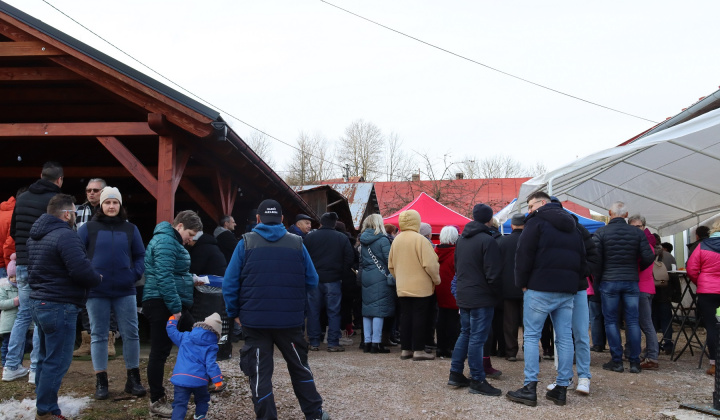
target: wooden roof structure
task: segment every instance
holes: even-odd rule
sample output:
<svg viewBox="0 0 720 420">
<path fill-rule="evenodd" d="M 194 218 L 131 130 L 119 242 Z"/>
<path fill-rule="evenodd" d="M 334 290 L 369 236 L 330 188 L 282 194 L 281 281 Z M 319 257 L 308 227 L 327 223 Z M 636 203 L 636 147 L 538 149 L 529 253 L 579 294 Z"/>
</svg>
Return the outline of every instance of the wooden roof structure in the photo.
<svg viewBox="0 0 720 420">
<path fill-rule="evenodd" d="M 0 0 L 0 142 L 2 146 L 0 170 L 0 199 L 11 197 L 21 185 L 28 185 L 38 179 L 44 162 L 54 160 L 63 165 L 65 173 L 64 191 L 84 202 L 84 188 L 90 178 L 101 177 L 121 191 L 130 216 L 145 216 L 147 224 L 173 220 L 177 208 L 201 210 L 202 218 L 216 221 L 223 214 L 233 214 L 241 226 L 249 212 L 264 198 L 278 200 L 288 214 L 305 213 L 315 217 L 314 211 L 223 121 L 218 112 L 165 85 L 5 3 Z"/>
</svg>

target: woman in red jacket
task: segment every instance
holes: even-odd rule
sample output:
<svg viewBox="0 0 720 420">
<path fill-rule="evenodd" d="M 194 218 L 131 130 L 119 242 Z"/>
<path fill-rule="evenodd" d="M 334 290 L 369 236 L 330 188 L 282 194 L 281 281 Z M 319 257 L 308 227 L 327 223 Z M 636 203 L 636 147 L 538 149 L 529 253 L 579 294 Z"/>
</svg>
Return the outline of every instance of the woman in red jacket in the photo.
<svg viewBox="0 0 720 420">
<path fill-rule="evenodd" d="M 687 272 L 692 282 L 697 285 L 697 305 L 707 333 L 707 343 L 710 359 L 710 367 L 706 373 L 710 375 L 715 375 L 715 364 L 717 349 L 718 334 L 715 326 L 716 322 L 715 317 L 716 310 L 720 305 L 720 221 L 716 221 L 710 231 L 710 238 L 703 240 L 692 253 L 687 265 Z"/>
<path fill-rule="evenodd" d="M 453 226 L 446 226 L 441 230 L 440 237 L 440 243 L 435 249 L 439 259 L 441 283 L 435 289 L 439 309 L 436 326 L 437 342 L 437 348 L 436 353 L 437 357 L 442 357 L 451 358 L 456 341 L 460 331 L 460 321 L 459 310 L 454 297 L 451 292 L 451 282 L 455 274 L 455 244 L 459 236 L 457 228 Z"/>
</svg>

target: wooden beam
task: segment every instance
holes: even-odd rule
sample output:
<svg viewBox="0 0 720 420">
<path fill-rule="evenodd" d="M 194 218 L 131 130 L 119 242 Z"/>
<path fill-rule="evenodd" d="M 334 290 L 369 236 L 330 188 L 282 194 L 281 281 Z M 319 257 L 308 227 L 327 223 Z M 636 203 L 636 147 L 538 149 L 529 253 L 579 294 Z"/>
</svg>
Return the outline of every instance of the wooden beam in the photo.
<svg viewBox="0 0 720 420">
<path fill-rule="evenodd" d="M 65 166 L 63 170 L 66 178 L 86 178 L 90 177 L 113 178 L 126 178 L 135 176 L 127 168 L 120 166 L 87 166 Z M 12 179 L 15 178 L 38 178 L 42 170 L 41 166 L 33 166 L 13 167 L 0 167 L 0 178 Z M 210 178 L 216 176 L 209 169 L 198 166 L 191 166 L 185 169 L 183 176 Z M 147 166 L 146 168 L 150 174 L 157 173 L 157 166 Z"/>
<path fill-rule="evenodd" d="M 81 80 L 82 78 L 75 73 L 67 69 L 60 67 L 4 67 L 0 69 L 0 81 L 60 81 Z"/>
<path fill-rule="evenodd" d="M 158 196 L 158 181 L 132 153 L 115 137 L 106 136 L 97 138 L 100 142 L 143 186 L 149 192 L 159 201 Z M 87 176 L 100 176 L 90 172 L 87 172 Z"/>
<path fill-rule="evenodd" d="M 228 215 L 232 214 L 232 212 L 237 195 L 237 186 L 233 183 L 231 178 L 224 175 L 219 171 L 216 171 L 216 177 L 218 190 L 220 198 L 223 215 L 227 214 Z"/>
<path fill-rule="evenodd" d="M 218 220 L 222 215 L 212 201 L 205 196 L 200 189 L 195 186 L 187 177 L 180 180 L 180 186 L 208 215 L 214 220 Z"/>
<path fill-rule="evenodd" d="M 174 212 L 175 192 L 173 176 L 174 176 L 176 159 L 176 146 L 172 137 L 160 136 L 159 140 L 158 157 L 157 192 L 157 208 L 156 219 L 157 223 L 164 221 L 172 222 L 174 216 Z"/>
<path fill-rule="evenodd" d="M 56 57 L 51 60 L 77 73 L 105 89 L 142 107 L 151 113 L 164 114 L 170 122 L 185 130 L 199 137 L 205 137 L 213 131 L 210 125 L 211 119 L 187 108 L 178 109 L 177 102 L 161 94 L 142 85 L 142 89 L 134 80 L 120 74 L 106 74 L 110 71 L 102 71 L 97 68 L 82 62 L 79 58 L 67 57 Z M 129 84 L 138 88 L 129 88 Z"/>
<path fill-rule="evenodd" d="M 180 181 L 181 180 L 185 170 L 190 157 L 190 153 L 189 149 L 185 148 L 176 152 L 176 161 L 174 166 L 173 181 L 173 191 L 177 191 L 178 186 Z"/>
<path fill-rule="evenodd" d="M 89 136 L 93 137 L 104 136 L 154 136 L 157 134 L 148 126 L 147 122 L 101 122 L 97 123 L 31 123 L 9 124 L 0 124 L 0 138 L 5 137 L 38 137 Z"/>
<path fill-rule="evenodd" d="M 51 46 L 47 43 L 39 41 L 24 41 L 20 42 L 0 42 L 0 57 L 22 57 L 45 56 L 56 56 L 65 55 L 65 53 L 58 49 Z"/>
</svg>

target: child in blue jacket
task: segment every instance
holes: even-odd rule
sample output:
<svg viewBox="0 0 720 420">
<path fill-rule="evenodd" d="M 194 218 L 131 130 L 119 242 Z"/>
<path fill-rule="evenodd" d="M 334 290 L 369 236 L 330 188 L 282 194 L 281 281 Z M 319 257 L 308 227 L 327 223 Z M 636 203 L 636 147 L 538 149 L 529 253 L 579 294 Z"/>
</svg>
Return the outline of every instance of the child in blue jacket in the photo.
<svg viewBox="0 0 720 420">
<path fill-rule="evenodd" d="M 219 313 L 214 313 L 201 322 L 195 323 L 191 331 L 182 333 L 177 330 L 177 320 L 174 315 L 169 318 L 166 328 L 169 337 L 179 348 L 176 362 L 171 380 L 174 386 L 174 396 L 172 416 L 172 420 L 184 420 L 190 396 L 193 393 L 196 407 L 194 419 L 206 419 L 210 398 L 208 387 L 208 381 L 212 381 L 218 391 L 222 386 L 223 376 L 216 360 L 218 345 L 222 329 L 222 322 Z"/>
</svg>

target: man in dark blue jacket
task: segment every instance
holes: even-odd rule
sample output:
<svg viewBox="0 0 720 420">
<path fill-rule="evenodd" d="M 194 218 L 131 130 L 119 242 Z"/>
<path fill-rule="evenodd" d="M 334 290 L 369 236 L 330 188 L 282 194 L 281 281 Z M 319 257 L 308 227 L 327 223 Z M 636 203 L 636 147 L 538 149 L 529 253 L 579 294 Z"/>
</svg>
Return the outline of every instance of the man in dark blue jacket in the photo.
<svg viewBox="0 0 720 420">
<path fill-rule="evenodd" d="M 641 331 L 639 325 L 639 272 L 650 266 L 654 259 L 654 254 L 643 231 L 628 224 L 625 219 L 629 215 L 624 203 L 619 201 L 612 204 L 609 213 L 611 219 L 609 223 L 595 232 L 593 237 L 599 252 L 599 275 L 595 282 L 600 284 L 599 288 L 602 298 L 602 310 L 605 321 L 605 329 L 612 360 L 603 365 L 603 369 L 619 372 L 623 372 L 622 355 L 623 351 L 618 318 L 619 308 L 621 301 L 625 314 L 627 344 L 630 348 L 630 373 L 639 373 L 641 369 L 639 356 L 641 349 Z"/>
<path fill-rule="evenodd" d="M 538 347 L 543 325 L 549 314 L 555 329 L 558 362 L 556 386 L 545 395 L 557 405 L 565 405 L 567 387 L 573 375 L 572 317 L 574 297 L 578 290 L 579 280 L 584 273 L 586 262 L 583 241 L 572 216 L 564 210 L 560 204 L 551 202 L 549 196 L 543 192 L 537 192 L 530 195 L 527 200 L 529 215 L 526 220 L 525 227 L 519 239 L 516 255 L 515 282 L 524 291 L 523 312 L 525 364 L 524 373 L 524 387 L 507 393 L 507 399 L 532 406 L 537 404 L 536 390 L 539 371 L 539 352 Z"/>
<path fill-rule="evenodd" d="M 28 369 L 22 366 L 26 336 L 31 320 L 31 316 L 29 304 L 30 288 L 28 282 L 28 252 L 26 244 L 33 224 L 41 215 L 45 213 L 49 202 L 52 197 L 59 193 L 64 179 L 64 173 L 62 167 L 56 162 L 48 162 L 43 165 L 40 179 L 31 185 L 26 192 L 18 196 L 11 221 L 10 236 L 15 240 L 17 260 L 17 279 L 19 299 L 19 308 L 10 337 L 2 381 L 10 381 L 22 377 L 28 373 Z M 29 382 L 34 383 L 35 371 L 39 341 L 36 329 L 33 333 L 33 350 L 31 354 L 31 361 Z"/>
<path fill-rule="evenodd" d="M 349 271 L 355 260 L 355 254 L 347 236 L 335 230 L 338 217 L 336 213 L 330 212 L 322 215 L 321 220 L 321 228 L 311 232 L 305 237 L 304 242 L 319 276 L 319 284 L 317 289 L 313 289 L 308 292 L 308 312 L 307 316 L 308 332 L 308 338 L 310 342 L 310 350 L 317 351 L 322 340 L 321 315 L 323 310 L 327 312 L 328 327 L 327 340 L 329 352 L 344 351 L 344 347 L 339 344 L 341 333 L 341 318 L 342 282 L 343 276 Z"/>
<path fill-rule="evenodd" d="M 294 389 L 306 419 L 329 419 L 328 414 L 322 410 L 322 399 L 317 391 L 307 359 L 308 348 L 302 330 L 306 300 L 306 290 L 317 288 L 318 277 L 312 261 L 299 236 L 288 233 L 282 223 L 283 218 L 280 204 L 273 200 L 265 200 L 259 205 L 256 217 L 258 223 L 252 231 L 243 235 L 234 252 L 225 274 L 222 288 L 228 317 L 240 324 L 245 338 L 245 344 L 240 353 L 240 368 L 249 378 L 252 399 L 257 419 L 277 419 L 277 413 L 272 387 L 273 356 L 274 346 L 278 347 L 286 362 Z"/>
<path fill-rule="evenodd" d="M 36 375 L 37 419 L 53 418 L 62 414 L 57 402 L 57 395 L 63 378 L 71 363 L 75 339 L 77 316 L 80 310 L 85 306 L 88 290 L 99 285 L 103 277 L 95 271 L 86 256 L 85 246 L 72 228 L 76 218 L 76 210 L 73 197 L 63 194 L 58 194 L 51 199 L 47 207 L 47 213 L 42 215 L 33 225 L 27 242 L 29 259 L 28 280 L 31 288 L 30 299 L 30 308 L 33 320 L 37 326 L 40 344 Z"/>
<path fill-rule="evenodd" d="M 501 300 L 501 289 L 502 261 L 499 247 L 486 223 L 492 219 L 493 213 L 492 208 L 484 204 L 476 204 L 473 209 L 473 220 L 466 225 L 461 236 L 457 241 L 455 253 L 456 285 L 456 301 L 460 311 L 461 331 L 453 350 L 450 374 L 448 384 L 452 386 L 470 386 L 470 393 L 491 396 L 501 396 L 501 391 L 488 383 L 483 362 L 483 348 L 491 330 L 495 304 Z M 471 377 L 469 382 L 463 375 L 464 363 L 467 357 Z"/>
</svg>

